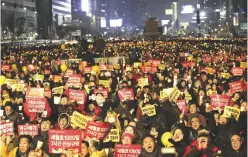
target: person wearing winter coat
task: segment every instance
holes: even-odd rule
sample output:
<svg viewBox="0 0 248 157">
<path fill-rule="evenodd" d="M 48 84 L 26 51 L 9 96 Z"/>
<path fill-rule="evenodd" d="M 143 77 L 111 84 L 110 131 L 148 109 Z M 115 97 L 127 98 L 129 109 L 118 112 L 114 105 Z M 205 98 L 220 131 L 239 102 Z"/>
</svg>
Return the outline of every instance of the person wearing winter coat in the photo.
<svg viewBox="0 0 248 157">
<path fill-rule="evenodd" d="M 143 147 L 142 147 L 140 155 L 137 157 L 162 157 L 162 155 L 160 147 L 156 146 L 155 140 L 154 137 L 150 136 L 145 136 L 143 139 Z"/>
<path fill-rule="evenodd" d="M 218 147 L 210 143 L 209 138 L 209 131 L 205 129 L 202 129 L 198 131 L 198 135 L 196 140 L 195 140 L 190 144 L 191 145 L 186 147 L 186 150 L 183 156 L 184 157 L 211 157 L 216 153 L 218 152 Z"/>
<path fill-rule="evenodd" d="M 31 148 L 34 149 L 37 147 L 38 140 L 39 141 L 43 142 L 41 149 L 47 154 L 49 154 L 48 136 L 48 132 L 52 127 L 52 123 L 50 118 L 43 118 L 40 124 L 40 129 L 39 134 L 33 137 L 32 145 Z"/>
<path fill-rule="evenodd" d="M 226 157 L 246 157 L 247 155 L 247 151 L 246 147 L 247 148 L 245 144 L 244 143 L 244 139 L 241 137 L 242 136 L 236 133 L 235 133 L 233 134 L 232 134 L 230 138 L 231 146 L 230 148 L 224 150 L 223 152 L 223 156 Z"/>
</svg>

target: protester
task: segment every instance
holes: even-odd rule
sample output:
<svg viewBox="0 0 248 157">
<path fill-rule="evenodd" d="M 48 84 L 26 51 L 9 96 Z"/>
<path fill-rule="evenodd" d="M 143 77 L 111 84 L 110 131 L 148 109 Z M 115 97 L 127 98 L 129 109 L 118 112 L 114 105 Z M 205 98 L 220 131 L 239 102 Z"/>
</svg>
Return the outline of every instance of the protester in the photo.
<svg viewBox="0 0 248 157">
<path fill-rule="evenodd" d="M 247 156 L 246 144 L 247 128 L 247 65 L 246 58 L 247 44 L 245 39 L 212 40 L 208 39 L 172 39 L 165 41 L 158 41 L 154 43 L 150 41 L 118 41 L 106 43 L 100 38 L 95 40 L 94 45 L 82 43 L 86 52 L 85 54 L 78 54 L 76 44 L 53 44 L 10 46 L 2 48 L 0 86 L 1 84 L 1 108 L 0 112 L 1 122 L 1 151 L 2 157 L 13 157 L 17 156 L 34 157 L 58 157 L 62 156 L 97 157 L 131 156 L 152 157 L 182 157 L 205 156 L 240 157 Z M 113 58 L 102 57 L 98 59 L 100 52 Z"/>
</svg>

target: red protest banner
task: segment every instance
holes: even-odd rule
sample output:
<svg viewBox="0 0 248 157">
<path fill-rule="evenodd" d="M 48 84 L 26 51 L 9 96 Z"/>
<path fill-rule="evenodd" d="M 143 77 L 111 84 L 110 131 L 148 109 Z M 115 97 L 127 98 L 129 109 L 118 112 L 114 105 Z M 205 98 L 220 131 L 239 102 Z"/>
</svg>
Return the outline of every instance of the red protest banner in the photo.
<svg viewBox="0 0 248 157">
<path fill-rule="evenodd" d="M 151 62 L 153 66 L 157 67 L 158 66 L 160 65 L 161 61 L 162 60 L 148 60 L 148 62 Z"/>
<path fill-rule="evenodd" d="M 134 96 L 133 89 L 122 89 L 124 90 L 119 90 L 118 93 L 119 98 L 121 101 L 126 100 L 134 100 Z"/>
<path fill-rule="evenodd" d="M 231 73 L 235 76 L 242 76 L 244 71 L 244 69 L 240 67 L 233 67 L 231 71 Z"/>
<path fill-rule="evenodd" d="M 1 70 L 4 71 L 10 71 L 11 69 L 11 65 L 8 65 L 4 64 L 3 66 L 2 64 Z"/>
<path fill-rule="evenodd" d="M 144 73 L 150 73 L 152 71 L 152 67 L 150 66 L 143 66 L 142 69 Z"/>
<path fill-rule="evenodd" d="M 107 136 L 111 128 L 111 124 L 110 123 L 96 122 L 88 121 L 86 128 L 85 133 L 86 138 L 97 139 L 101 140 L 105 138 L 105 136 Z"/>
<path fill-rule="evenodd" d="M 46 98 L 36 97 L 26 97 L 26 101 L 28 105 L 29 111 L 30 112 L 43 112 L 45 109 Z"/>
<path fill-rule="evenodd" d="M 1 123 L 0 127 L 0 131 L 1 135 L 4 134 L 9 135 L 13 135 L 14 133 L 14 122 L 1 122 L 0 125 Z"/>
<path fill-rule="evenodd" d="M 194 62 L 185 61 L 181 62 L 182 66 L 185 67 L 190 67 L 195 66 L 196 63 Z"/>
<path fill-rule="evenodd" d="M 236 82 L 229 83 L 229 88 L 230 86 L 231 93 L 240 92 L 244 90 L 244 88 L 243 84 L 240 80 L 238 81 L 234 81 Z"/>
<path fill-rule="evenodd" d="M 140 145 L 122 145 L 118 144 L 116 145 L 115 146 L 115 157 L 138 157 L 141 152 L 141 150 L 142 146 Z"/>
<path fill-rule="evenodd" d="M 176 104 L 177 104 L 178 107 L 182 112 L 187 113 L 188 110 L 187 105 L 185 100 L 177 100 Z"/>
<path fill-rule="evenodd" d="M 65 74 L 64 77 L 68 77 L 74 73 L 72 69 L 67 69 Z"/>
<path fill-rule="evenodd" d="M 69 149 L 73 149 L 75 153 L 76 152 L 81 152 L 82 131 L 83 130 L 60 130 L 50 129 L 49 132 L 49 153 L 53 153 L 55 154 L 62 153 L 67 150 Z"/>
<path fill-rule="evenodd" d="M 84 73 L 91 73 L 92 69 L 92 67 L 84 67 Z"/>
<path fill-rule="evenodd" d="M 32 124 L 27 124 L 29 125 L 18 125 L 18 136 L 23 135 L 31 135 L 33 137 L 36 135 L 38 135 L 38 125 L 36 124 L 30 125 Z"/>
<path fill-rule="evenodd" d="M 70 77 L 68 79 L 68 83 L 80 83 L 81 81 L 82 76 L 79 74 L 74 74 L 70 75 Z"/>
<path fill-rule="evenodd" d="M 223 107 L 228 105 L 230 100 L 230 96 L 224 95 L 210 95 L 210 100 L 211 106 L 213 110 L 217 110 L 219 108 L 217 107 L 225 108 Z"/>
<path fill-rule="evenodd" d="M 77 101 L 77 103 L 82 104 L 84 104 L 86 100 L 86 95 L 85 91 L 81 90 L 77 90 L 69 89 L 69 97 L 72 101 L 73 100 Z"/>
<path fill-rule="evenodd" d="M 108 98 L 108 89 L 94 89 L 94 94 L 98 93 L 102 93 L 103 94 L 104 98 Z"/>
<path fill-rule="evenodd" d="M 53 75 L 53 81 L 56 82 L 62 82 L 62 76 L 58 75 Z"/>
<path fill-rule="evenodd" d="M 157 67 L 153 67 L 152 66 L 151 73 L 157 73 L 158 71 Z"/>
</svg>

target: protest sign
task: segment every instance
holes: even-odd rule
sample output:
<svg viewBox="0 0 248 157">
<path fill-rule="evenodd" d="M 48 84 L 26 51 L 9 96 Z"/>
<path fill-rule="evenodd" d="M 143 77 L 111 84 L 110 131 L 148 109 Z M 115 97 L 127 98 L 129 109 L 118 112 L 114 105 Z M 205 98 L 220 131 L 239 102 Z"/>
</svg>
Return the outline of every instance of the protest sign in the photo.
<svg viewBox="0 0 248 157">
<path fill-rule="evenodd" d="M 211 88 L 210 90 L 207 91 L 207 96 L 214 95 L 218 94 L 217 93 L 216 89 L 214 92 Z"/>
<path fill-rule="evenodd" d="M 238 121 L 240 114 L 240 109 L 233 107 L 229 106 L 225 106 L 224 111 L 224 116 L 228 118 L 231 118 L 232 115 L 234 117 L 236 121 Z"/>
<path fill-rule="evenodd" d="M 17 91 L 21 91 L 21 92 L 25 90 L 25 84 L 23 83 L 19 83 L 11 85 L 11 87 L 12 89 Z"/>
<path fill-rule="evenodd" d="M 1 122 L 0 125 L 0 132 L 1 136 L 3 134 L 9 135 L 13 135 L 14 133 L 14 122 Z"/>
<path fill-rule="evenodd" d="M 144 86 L 149 85 L 148 78 L 139 78 L 138 81 L 138 85 L 143 88 Z"/>
<path fill-rule="evenodd" d="M 28 124 L 24 125 L 18 125 L 18 136 L 23 135 L 31 135 L 33 137 L 37 135 L 38 135 L 38 131 L 39 127 L 38 129 L 38 124 Z"/>
<path fill-rule="evenodd" d="M 85 73 L 91 73 L 92 71 L 92 67 L 90 66 L 86 67 L 85 66 L 83 70 L 84 72 Z"/>
<path fill-rule="evenodd" d="M 176 104 L 177 104 L 178 107 L 182 112 L 187 113 L 188 110 L 187 105 L 185 100 L 177 100 Z"/>
<path fill-rule="evenodd" d="M 248 64 L 247 62 L 240 62 L 240 67 L 244 69 L 246 69 Z"/>
<path fill-rule="evenodd" d="M 121 101 L 128 100 L 134 100 L 134 96 L 133 89 L 123 89 L 118 91 L 118 96 Z"/>
<path fill-rule="evenodd" d="M 169 98 L 170 93 L 172 92 L 173 88 L 165 88 L 167 89 L 163 89 L 163 91 L 160 91 L 160 97 L 161 99 L 168 98 Z"/>
<path fill-rule="evenodd" d="M 2 64 L 1 70 L 4 71 L 10 71 L 11 69 L 11 65 L 8 65 L 4 64 L 3 66 Z"/>
<path fill-rule="evenodd" d="M 166 66 L 166 64 L 159 64 L 158 69 L 161 70 L 165 70 Z"/>
<path fill-rule="evenodd" d="M 144 116 L 145 114 L 149 116 L 153 116 L 156 115 L 156 110 L 154 105 L 146 105 L 146 106 L 141 108 L 141 110 L 143 114 Z"/>
<path fill-rule="evenodd" d="M 94 89 L 94 94 L 101 93 L 102 93 L 105 99 L 108 98 L 108 89 Z"/>
<path fill-rule="evenodd" d="M 51 71 L 49 70 L 44 70 L 44 74 L 46 75 L 51 74 Z"/>
<path fill-rule="evenodd" d="M 230 89 L 231 93 L 240 92 L 242 92 L 244 89 L 243 83 L 239 80 L 240 81 L 237 81 L 230 83 L 229 84 Z"/>
<path fill-rule="evenodd" d="M 226 78 L 224 79 L 229 79 L 230 75 L 230 73 L 221 73 L 221 77 Z"/>
<path fill-rule="evenodd" d="M 169 99 L 170 100 L 176 102 L 181 93 L 176 86 L 175 88 L 173 88 L 170 94 Z"/>
<path fill-rule="evenodd" d="M 62 76 L 58 75 L 54 75 L 53 78 L 53 80 L 56 84 L 58 82 L 62 82 Z"/>
<path fill-rule="evenodd" d="M 233 67 L 231 71 L 231 73 L 235 76 L 242 76 L 244 71 L 244 69 L 239 67 Z"/>
<path fill-rule="evenodd" d="M 109 80 L 99 80 L 99 85 L 103 85 L 105 88 L 109 88 Z"/>
<path fill-rule="evenodd" d="M 151 73 L 152 69 L 152 67 L 150 66 L 142 66 L 142 71 L 145 73 Z"/>
<path fill-rule="evenodd" d="M 192 96 L 189 94 L 185 94 L 185 100 L 188 101 L 192 100 Z"/>
<path fill-rule="evenodd" d="M 45 110 L 46 98 L 38 97 L 27 97 L 26 99 L 27 105 L 28 103 L 29 112 L 36 112 L 41 113 Z"/>
<path fill-rule="evenodd" d="M 86 135 L 85 136 L 92 139 L 102 140 L 106 137 L 109 132 L 111 128 L 111 124 L 109 123 L 99 122 L 95 122 L 89 121 L 87 124 L 85 132 Z"/>
<path fill-rule="evenodd" d="M 219 107 L 223 108 L 225 108 L 223 107 L 228 105 L 230 100 L 230 96 L 224 95 L 210 95 L 210 103 L 213 110 L 218 110 Z"/>
<path fill-rule="evenodd" d="M 106 142 L 110 141 L 115 142 L 120 142 L 120 133 L 119 129 L 111 129 L 109 133 L 105 139 L 104 141 Z"/>
<path fill-rule="evenodd" d="M 52 89 L 52 94 L 60 94 L 60 96 L 63 92 L 64 88 L 64 86 L 59 86 L 61 87 L 56 87 Z"/>
<path fill-rule="evenodd" d="M 81 83 L 81 81 L 82 75 L 78 74 L 74 74 L 70 75 L 70 77 L 68 79 L 68 83 Z"/>
<path fill-rule="evenodd" d="M 6 79 L 5 82 L 6 85 L 9 86 L 10 86 L 17 83 L 17 80 L 15 79 Z"/>
<path fill-rule="evenodd" d="M 131 67 L 126 67 L 126 71 L 129 72 L 127 71 L 132 71 L 134 69 Z"/>
<path fill-rule="evenodd" d="M 86 100 L 86 92 L 82 90 L 79 90 L 69 89 L 69 98 L 70 100 L 74 100 L 78 102 L 76 103 L 83 104 L 84 104 Z"/>
<path fill-rule="evenodd" d="M 151 62 L 154 67 L 158 67 L 161 63 L 161 60 L 148 60 L 148 62 Z"/>
<path fill-rule="evenodd" d="M 81 152 L 82 130 L 60 130 L 50 129 L 49 132 L 49 153 L 59 154 L 60 153 L 65 153 L 65 151 L 69 149 L 73 149 L 76 152 Z"/>
<path fill-rule="evenodd" d="M 28 88 L 28 89 L 26 93 L 26 97 L 43 97 L 44 95 L 44 88 Z"/>
<path fill-rule="evenodd" d="M 65 74 L 64 77 L 70 77 L 70 75 L 72 75 L 74 73 L 72 69 L 67 69 Z"/>
<path fill-rule="evenodd" d="M 43 82 L 44 78 L 44 75 L 36 74 L 34 75 L 33 76 L 33 80 L 35 81 L 39 81 Z"/>
<path fill-rule="evenodd" d="M 138 67 L 142 66 L 142 63 L 140 62 L 134 62 L 134 68 L 138 68 Z"/>
<path fill-rule="evenodd" d="M 83 129 L 85 129 L 88 122 L 89 120 L 90 122 L 91 118 L 87 116 L 83 115 L 78 112 L 74 111 L 72 116 L 71 117 L 71 121 L 74 125 L 79 127 Z"/>
<path fill-rule="evenodd" d="M 115 157 L 138 157 L 140 155 L 142 146 L 140 145 L 124 145 L 119 144 L 115 145 Z"/>
</svg>

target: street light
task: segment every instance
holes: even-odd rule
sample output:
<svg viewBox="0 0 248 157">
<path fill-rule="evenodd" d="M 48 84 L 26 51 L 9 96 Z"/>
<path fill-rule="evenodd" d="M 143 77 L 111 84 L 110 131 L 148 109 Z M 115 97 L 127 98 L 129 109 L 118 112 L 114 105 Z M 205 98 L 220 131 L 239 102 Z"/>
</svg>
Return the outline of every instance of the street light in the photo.
<svg viewBox="0 0 248 157">
<path fill-rule="evenodd" d="M 25 7 L 22 9 L 26 10 L 26 7 Z"/>
<path fill-rule="evenodd" d="M 5 3 L 2 3 L 2 6 L 5 6 Z"/>
</svg>

